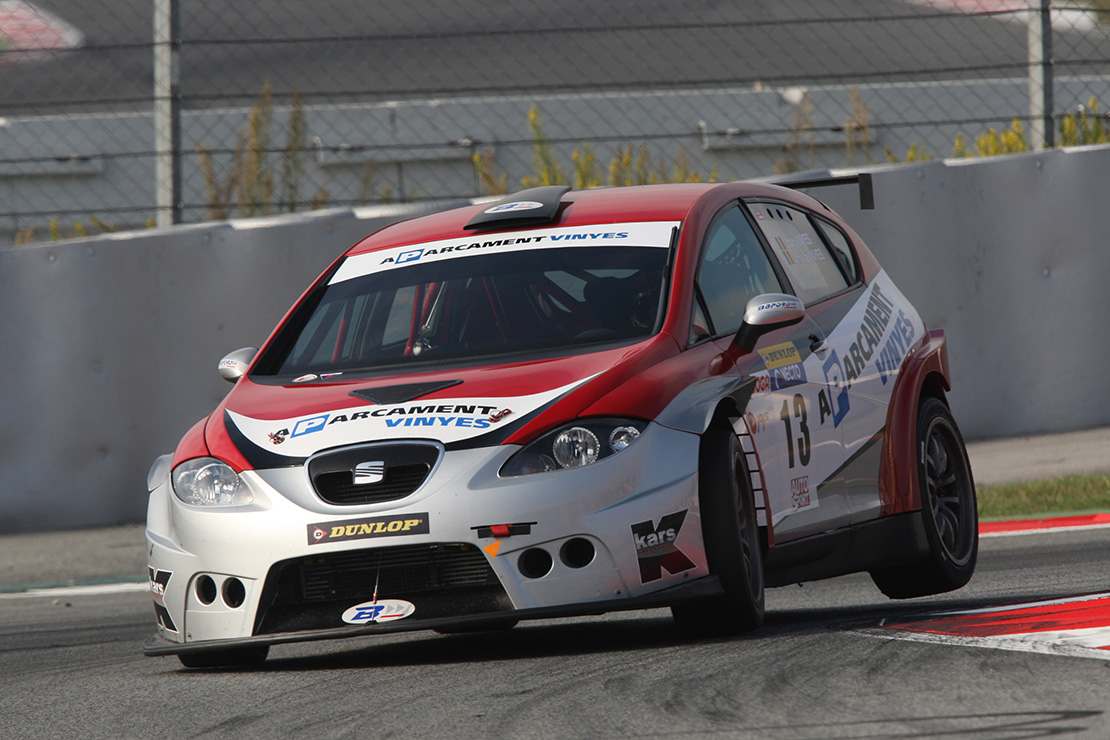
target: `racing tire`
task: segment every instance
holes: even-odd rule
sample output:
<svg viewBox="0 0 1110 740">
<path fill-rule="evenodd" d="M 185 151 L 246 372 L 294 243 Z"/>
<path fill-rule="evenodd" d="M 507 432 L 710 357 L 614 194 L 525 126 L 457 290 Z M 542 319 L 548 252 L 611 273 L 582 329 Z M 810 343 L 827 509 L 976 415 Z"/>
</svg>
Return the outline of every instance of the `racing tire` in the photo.
<svg viewBox="0 0 1110 740">
<path fill-rule="evenodd" d="M 192 668 L 235 667 L 247 667 L 261 665 L 268 657 L 269 645 L 258 646 L 216 651 L 209 651 L 179 654 L 178 658 L 185 667 Z"/>
<path fill-rule="evenodd" d="M 938 398 L 928 396 L 920 405 L 917 424 L 918 477 L 922 500 L 921 516 L 929 548 L 928 558 L 921 563 L 872 571 L 872 579 L 881 591 L 890 598 L 900 599 L 931 595 L 955 590 L 967 584 L 975 569 L 978 547 L 977 502 L 972 474 L 963 439 L 946 404 Z"/>
<path fill-rule="evenodd" d="M 673 618 L 680 628 L 700 635 L 735 635 L 754 630 L 762 624 L 764 616 L 763 548 L 756 517 L 754 497 L 742 447 L 738 438 L 730 428 L 712 428 L 703 435 L 699 456 L 699 498 L 703 536 L 709 571 L 719 579 L 725 593 L 719 597 L 672 605 Z"/>
</svg>

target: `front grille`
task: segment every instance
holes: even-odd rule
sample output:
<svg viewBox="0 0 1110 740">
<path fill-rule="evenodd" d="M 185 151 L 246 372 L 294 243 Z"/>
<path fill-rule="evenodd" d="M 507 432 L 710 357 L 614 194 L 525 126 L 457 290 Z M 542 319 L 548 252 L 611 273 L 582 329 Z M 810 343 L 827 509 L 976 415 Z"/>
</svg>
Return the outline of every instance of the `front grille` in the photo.
<svg viewBox="0 0 1110 740">
<path fill-rule="evenodd" d="M 292 559 L 275 564 L 268 575 L 260 606 L 256 632 L 260 634 L 344 626 L 340 615 L 348 608 L 373 599 L 376 590 L 379 599 L 403 599 L 416 604 L 415 619 L 485 613 L 511 609 L 511 604 L 483 553 L 473 545 L 462 543 L 417 545 L 350 551 Z"/>
<path fill-rule="evenodd" d="M 306 600 L 331 598 L 352 599 L 372 597 L 376 581 L 379 594 L 416 594 L 439 589 L 498 583 L 484 555 L 471 545 L 412 546 L 338 553 L 322 557 L 305 558 L 301 563 L 303 596 Z"/>
<path fill-rule="evenodd" d="M 378 503 L 397 500 L 412 494 L 423 484 L 439 457 L 440 448 L 429 444 L 380 444 L 363 446 L 320 455 L 309 461 L 309 475 L 317 495 L 326 502 L 339 505 L 354 505 Z M 384 469 L 384 476 L 379 480 L 367 483 L 356 483 L 355 467 L 365 463 L 379 463 Z"/>
</svg>

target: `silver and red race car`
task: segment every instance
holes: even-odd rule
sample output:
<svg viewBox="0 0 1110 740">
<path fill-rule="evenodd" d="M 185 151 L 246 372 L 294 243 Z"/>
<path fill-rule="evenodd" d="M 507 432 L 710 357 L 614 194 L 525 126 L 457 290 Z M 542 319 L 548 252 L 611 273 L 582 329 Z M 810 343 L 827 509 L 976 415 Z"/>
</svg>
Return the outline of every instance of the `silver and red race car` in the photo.
<svg viewBox="0 0 1110 740">
<path fill-rule="evenodd" d="M 450 631 L 503 628 L 522 620 L 669 605 L 677 622 L 693 631 L 718 634 L 752 630 L 764 620 L 764 588 L 867 570 L 884 594 L 901 599 L 960 588 L 971 578 L 977 555 L 976 494 L 963 442 L 946 402 L 949 374 L 943 331 L 930 331 L 852 228 L 821 202 L 794 190 L 765 183 L 663 185 L 582 191 L 550 186 L 385 227 L 352 247 L 307 290 L 260 349 L 238 350 L 220 361 L 219 372 L 236 385 L 219 406 L 152 467 L 146 543 L 158 631 L 143 645 L 147 655 L 177 654 L 187 667 L 261 662 L 272 644 L 419 629 Z"/>
</svg>

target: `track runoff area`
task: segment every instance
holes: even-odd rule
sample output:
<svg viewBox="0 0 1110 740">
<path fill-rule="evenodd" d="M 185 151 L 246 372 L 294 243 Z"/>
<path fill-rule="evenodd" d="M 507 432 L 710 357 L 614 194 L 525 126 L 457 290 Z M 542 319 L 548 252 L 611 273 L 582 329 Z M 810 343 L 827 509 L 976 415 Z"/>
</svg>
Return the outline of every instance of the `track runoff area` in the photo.
<svg viewBox="0 0 1110 740">
<path fill-rule="evenodd" d="M 882 638 L 1062 655 L 1110 660 L 1110 591 L 1040 601 L 1005 604 L 979 609 L 937 612 L 902 620 L 884 620 L 876 627 L 854 629 L 856 633 Z M 1088 514 L 1032 519 L 980 522 L 980 537 L 1014 536 L 1106 528 L 1110 530 L 1110 513 Z M 29 598 L 51 596 L 100 595 L 149 589 L 147 583 L 116 583 L 56 588 L 31 589 L 15 593 L 0 593 L 0 598 Z"/>
<path fill-rule="evenodd" d="M 866 634 L 886 638 L 894 637 L 914 641 L 1062 655 L 1110 660 L 1110 591 L 1049 600 L 1009 604 L 970 610 L 938 612 L 908 621 L 885 621 L 878 628 L 859 630 Z M 1032 519 L 980 522 L 980 537 L 1010 536 L 1106 528 L 1110 528 L 1110 513 L 1088 514 Z"/>
</svg>

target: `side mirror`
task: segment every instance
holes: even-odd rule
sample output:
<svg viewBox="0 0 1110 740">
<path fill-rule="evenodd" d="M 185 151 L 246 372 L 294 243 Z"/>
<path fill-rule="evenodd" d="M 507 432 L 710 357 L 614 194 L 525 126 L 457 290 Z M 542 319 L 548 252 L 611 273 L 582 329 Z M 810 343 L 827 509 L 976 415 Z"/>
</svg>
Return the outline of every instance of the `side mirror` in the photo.
<svg viewBox="0 0 1110 740">
<path fill-rule="evenodd" d="M 746 306 L 743 322 L 732 342 L 745 352 L 752 352 L 759 337 L 773 330 L 798 323 L 804 319 L 805 311 L 802 302 L 795 296 L 778 293 L 760 294 L 750 299 Z"/>
<path fill-rule="evenodd" d="M 218 363 L 218 372 L 222 378 L 230 382 L 234 383 L 245 374 L 251 363 L 258 352 L 258 348 L 248 347 L 231 352 Z"/>
</svg>

